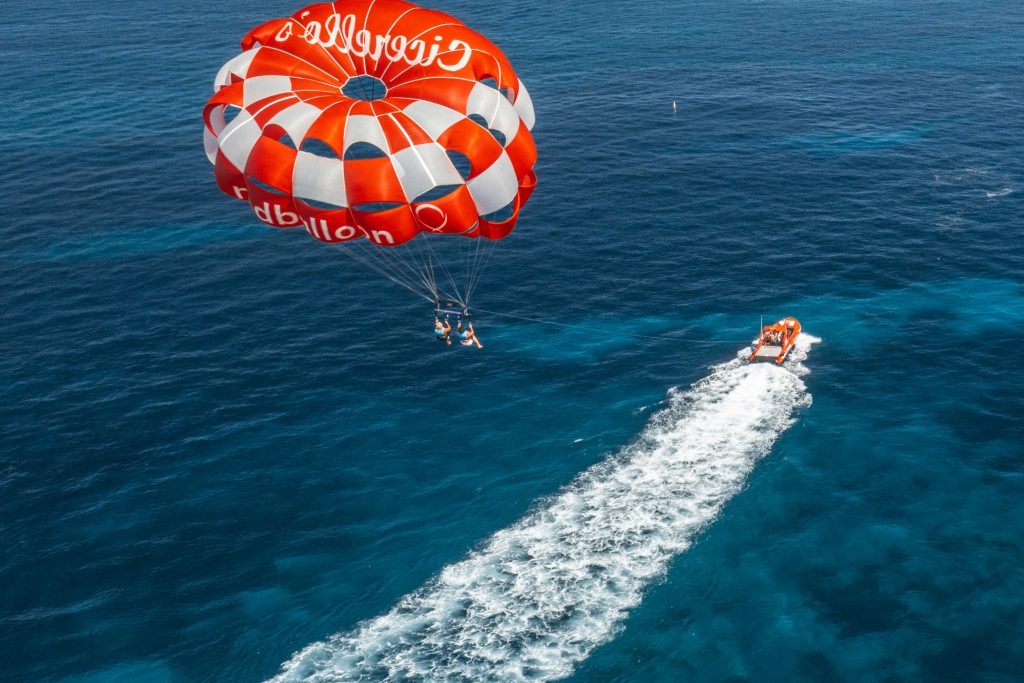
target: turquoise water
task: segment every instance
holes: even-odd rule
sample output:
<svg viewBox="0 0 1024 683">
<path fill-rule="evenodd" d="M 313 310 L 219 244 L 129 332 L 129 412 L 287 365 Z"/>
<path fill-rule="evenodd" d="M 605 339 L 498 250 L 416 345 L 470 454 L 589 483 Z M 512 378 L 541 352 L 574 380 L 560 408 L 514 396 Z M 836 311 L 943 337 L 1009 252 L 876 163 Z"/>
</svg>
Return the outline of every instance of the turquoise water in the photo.
<svg viewBox="0 0 1024 683">
<path fill-rule="evenodd" d="M 439 5 L 497 41 L 516 65 L 538 109 L 539 185 L 516 232 L 498 248 L 476 296 L 482 351 L 443 348 L 431 338 L 432 313 L 408 294 L 305 235 L 262 229 L 243 206 L 220 195 L 202 151 L 199 114 L 215 74 L 249 26 L 296 9 L 281 2 L 199 8 L 127 1 L 48 10 L 24 6 L 7 13 L 3 103 L 0 382 L 0 679 L 65 683 L 299 680 L 573 680 L 578 681 L 1017 680 L 1024 668 L 1022 417 L 1016 355 L 1024 345 L 1024 305 L 1021 184 L 1024 177 L 1024 10 L 1012 2 L 674 3 L 517 6 Z M 742 367 L 733 361 L 761 317 L 797 316 L 815 342 L 791 369 Z"/>
</svg>

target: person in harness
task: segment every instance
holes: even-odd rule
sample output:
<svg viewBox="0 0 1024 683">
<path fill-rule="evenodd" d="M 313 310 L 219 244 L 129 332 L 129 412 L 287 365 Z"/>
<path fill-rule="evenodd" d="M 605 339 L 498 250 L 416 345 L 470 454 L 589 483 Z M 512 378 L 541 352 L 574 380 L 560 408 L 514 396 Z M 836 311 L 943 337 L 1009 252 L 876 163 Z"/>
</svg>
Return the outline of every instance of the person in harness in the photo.
<svg viewBox="0 0 1024 683">
<path fill-rule="evenodd" d="M 460 340 L 460 344 L 464 346 L 475 346 L 482 349 L 484 347 L 475 334 L 472 323 L 471 321 L 466 328 L 463 328 L 460 320 L 457 327 L 457 334 Z"/>
<path fill-rule="evenodd" d="M 435 316 L 435 326 L 434 330 L 435 336 L 438 340 L 443 342 L 450 346 L 452 342 L 450 336 L 452 328 L 446 316 L 443 325 L 439 318 Z"/>
</svg>

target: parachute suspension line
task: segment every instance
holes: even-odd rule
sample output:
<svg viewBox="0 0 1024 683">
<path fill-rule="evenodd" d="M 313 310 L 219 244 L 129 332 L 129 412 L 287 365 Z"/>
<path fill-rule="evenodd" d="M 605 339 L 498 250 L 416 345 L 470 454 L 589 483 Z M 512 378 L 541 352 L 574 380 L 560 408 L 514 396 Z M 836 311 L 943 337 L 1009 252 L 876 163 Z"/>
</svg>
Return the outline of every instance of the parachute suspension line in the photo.
<svg viewBox="0 0 1024 683">
<path fill-rule="evenodd" d="M 349 249 L 342 248 L 350 257 L 367 267 L 420 296 L 424 296 L 414 283 L 394 269 L 393 265 L 388 263 L 368 249 L 352 245 Z"/>
<path fill-rule="evenodd" d="M 407 288 L 412 286 L 407 280 L 380 259 L 374 254 L 364 249 L 361 243 L 347 243 L 349 244 L 338 246 L 346 255 L 387 278 L 398 283 Z"/>
<path fill-rule="evenodd" d="M 429 242 L 430 237 L 426 234 L 421 234 L 414 240 L 408 244 L 411 246 L 415 245 L 415 251 L 410 250 L 417 262 L 422 264 L 423 271 L 426 278 L 430 283 L 431 289 L 435 302 L 439 302 L 440 298 L 445 297 L 451 298 L 451 296 L 438 285 L 435 265 L 438 261 L 431 248 Z"/>
<path fill-rule="evenodd" d="M 469 264 L 470 249 L 472 245 L 467 244 L 468 240 L 460 240 L 460 246 L 459 250 L 460 254 L 459 265 L 461 269 L 461 281 L 465 288 L 465 298 L 468 303 L 469 293 Z"/>
<path fill-rule="evenodd" d="M 394 257 L 406 270 L 416 273 L 420 281 L 429 292 L 435 301 L 440 297 L 441 293 L 438 286 L 436 275 L 434 271 L 434 261 L 426 245 L 427 236 L 422 234 L 402 246 L 393 250 Z"/>
<path fill-rule="evenodd" d="M 478 244 L 473 266 L 468 283 L 467 302 L 474 293 L 480 277 L 489 263 L 496 249 L 497 243 L 495 240 L 486 239 L 481 237 L 477 240 L 486 240 L 486 244 Z"/>
<path fill-rule="evenodd" d="M 481 237 L 477 237 L 471 246 L 472 258 L 468 264 L 467 285 L 467 300 L 471 297 L 476 288 L 482 269 L 483 259 L 491 253 L 496 245 L 495 241 Z"/>
<path fill-rule="evenodd" d="M 410 242 L 409 244 L 389 250 L 389 256 L 393 255 L 394 259 L 400 263 L 409 272 L 415 275 L 423 286 L 436 298 L 437 294 L 436 288 L 432 283 L 431 279 L 428 274 L 425 260 L 418 257 L 414 242 Z"/>
<path fill-rule="evenodd" d="M 480 241 L 482 238 L 477 237 L 465 246 L 463 263 L 467 303 L 471 297 L 475 282 L 474 275 L 480 251 Z"/>
<path fill-rule="evenodd" d="M 433 260 L 429 252 L 426 256 L 426 268 L 431 284 L 431 289 L 435 296 L 435 300 L 438 299 L 438 290 L 435 272 L 434 269 Z"/>
<path fill-rule="evenodd" d="M 459 257 L 457 264 L 453 264 L 453 269 L 456 265 L 460 270 L 460 281 L 463 285 L 465 291 L 463 299 L 464 306 L 468 306 L 469 296 L 469 269 L 468 265 L 469 261 L 471 244 L 469 244 L 470 240 L 466 239 L 460 239 L 460 245 L 458 249 Z"/>
<path fill-rule="evenodd" d="M 495 251 L 497 241 L 479 237 L 456 245 L 454 236 L 437 236 L 422 232 L 415 239 L 396 247 L 382 247 L 367 240 L 358 239 L 335 246 L 355 261 L 439 307 L 445 300 L 467 312 L 481 274 Z M 446 239 L 443 249 L 435 250 L 434 239 Z"/>
<path fill-rule="evenodd" d="M 457 283 L 443 259 L 439 258 L 432 248 L 428 235 L 424 235 L 424 242 L 426 247 L 434 261 L 440 266 L 452 288 L 452 292 L 438 289 L 439 291 L 460 304 L 464 309 L 468 307 L 465 299 L 460 291 Z"/>
<path fill-rule="evenodd" d="M 464 258 L 466 297 L 468 303 L 475 283 L 474 275 L 476 264 L 479 258 L 481 239 L 480 237 L 470 240 L 465 248 Z"/>
<path fill-rule="evenodd" d="M 353 244 L 342 244 L 337 245 L 341 251 L 364 266 L 392 281 L 420 297 L 432 302 L 434 300 L 418 289 L 415 285 L 392 269 L 389 269 L 383 261 L 375 261 L 369 256 L 369 252 L 362 254 L 358 253 L 359 247 Z"/>
<path fill-rule="evenodd" d="M 427 257 L 429 271 L 434 293 L 435 291 L 435 299 L 439 299 L 439 287 L 437 281 L 437 276 L 435 268 L 435 260 L 432 254 L 428 252 Z"/>
<path fill-rule="evenodd" d="M 386 250 L 367 241 L 360 240 L 357 247 L 353 244 L 355 248 L 352 252 L 357 253 L 361 251 L 363 256 L 369 260 L 376 262 L 380 268 L 386 271 L 408 288 L 419 291 L 414 280 L 410 276 L 409 272 L 405 271 L 397 264 L 395 259 L 386 257 Z"/>
<path fill-rule="evenodd" d="M 451 287 L 454 294 L 449 294 L 450 297 L 455 299 L 463 308 L 468 308 L 467 303 L 463 294 L 460 290 L 459 284 L 455 277 L 452 274 L 450 265 L 447 260 L 443 258 L 438 259 L 442 269 Z"/>
<path fill-rule="evenodd" d="M 423 281 L 431 292 L 435 299 L 438 297 L 438 290 L 435 275 L 434 277 L 432 261 L 429 254 L 421 245 L 409 250 L 408 254 L 411 260 L 415 263 Z M 426 236 L 419 236 L 417 240 L 423 240 Z"/>
<path fill-rule="evenodd" d="M 473 255 L 473 260 L 470 264 L 469 275 L 469 283 L 466 287 L 470 290 L 466 295 L 467 298 L 471 297 L 476 290 L 476 285 L 480 280 L 480 274 L 483 270 L 483 263 L 494 251 L 497 244 L 494 240 L 488 240 L 485 238 L 477 238 L 474 246 Z"/>
</svg>

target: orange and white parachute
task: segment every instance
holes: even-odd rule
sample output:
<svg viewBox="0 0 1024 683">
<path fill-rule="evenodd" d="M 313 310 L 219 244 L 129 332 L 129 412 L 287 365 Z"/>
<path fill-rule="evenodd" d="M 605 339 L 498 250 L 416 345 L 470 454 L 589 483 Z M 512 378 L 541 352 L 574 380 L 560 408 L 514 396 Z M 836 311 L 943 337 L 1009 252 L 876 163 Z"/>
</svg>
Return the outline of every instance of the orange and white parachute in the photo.
<svg viewBox="0 0 1024 683">
<path fill-rule="evenodd" d="M 215 93 L 204 107 L 205 147 L 220 188 L 230 196 L 249 202 L 260 221 L 279 228 L 302 227 L 323 242 L 369 242 L 381 253 L 437 234 L 495 241 L 509 235 L 535 185 L 536 148 L 531 135 L 534 114 L 530 96 L 505 56 L 495 45 L 450 16 L 399 0 L 343 0 L 311 5 L 286 18 L 272 20 L 251 30 L 242 41 L 243 52 L 224 65 L 215 79 Z M 433 260 L 434 244 L 418 272 L 405 273 L 417 289 L 420 274 L 435 301 L 440 297 Z"/>
</svg>

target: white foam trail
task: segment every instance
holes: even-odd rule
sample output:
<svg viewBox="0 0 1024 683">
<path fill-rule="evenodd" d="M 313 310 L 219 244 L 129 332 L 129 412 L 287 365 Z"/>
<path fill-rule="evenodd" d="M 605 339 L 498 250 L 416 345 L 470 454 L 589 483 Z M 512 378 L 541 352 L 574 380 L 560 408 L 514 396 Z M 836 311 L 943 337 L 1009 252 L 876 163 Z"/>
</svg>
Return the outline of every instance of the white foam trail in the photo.
<svg viewBox="0 0 1024 683">
<path fill-rule="evenodd" d="M 801 378 L 808 371 L 800 364 L 816 339 L 803 333 L 785 369 L 770 364 L 748 365 L 738 359 L 713 367 L 711 374 L 685 391 L 671 391 L 667 407 L 655 413 L 638 438 L 615 455 L 589 469 L 514 525 L 496 533 L 482 546 L 403 599 L 391 611 L 296 653 L 272 682 L 405 681 L 542 681 L 565 677 L 599 645 L 611 639 L 631 608 L 640 603 L 645 587 L 665 573 L 672 558 L 685 550 L 740 488 L 753 467 L 811 399 Z"/>
</svg>

